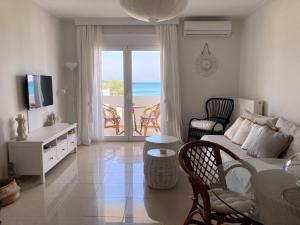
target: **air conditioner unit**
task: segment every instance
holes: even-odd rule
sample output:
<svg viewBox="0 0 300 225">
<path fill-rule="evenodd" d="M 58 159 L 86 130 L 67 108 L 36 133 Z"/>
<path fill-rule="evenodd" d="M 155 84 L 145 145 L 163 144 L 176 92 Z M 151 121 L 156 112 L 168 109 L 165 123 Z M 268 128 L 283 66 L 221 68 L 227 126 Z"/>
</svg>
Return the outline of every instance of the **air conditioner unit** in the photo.
<svg viewBox="0 0 300 225">
<path fill-rule="evenodd" d="M 232 29 L 232 21 L 184 21 L 184 36 L 186 37 L 199 36 L 213 36 L 228 37 L 231 35 Z"/>
</svg>

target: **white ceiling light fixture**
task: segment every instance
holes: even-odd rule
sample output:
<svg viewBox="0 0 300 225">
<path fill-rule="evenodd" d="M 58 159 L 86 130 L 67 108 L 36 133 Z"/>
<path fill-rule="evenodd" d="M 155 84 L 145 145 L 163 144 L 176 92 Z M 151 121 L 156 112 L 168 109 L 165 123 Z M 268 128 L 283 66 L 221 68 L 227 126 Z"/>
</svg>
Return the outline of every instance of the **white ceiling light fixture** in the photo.
<svg viewBox="0 0 300 225">
<path fill-rule="evenodd" d="M 159 22 L 169 20 L 174 18 L 186 8 L 188 0 L 120 0 L 120 4 L 127 14 L 132 17 L 139 20 L 146 22 Z"/>
</svg>

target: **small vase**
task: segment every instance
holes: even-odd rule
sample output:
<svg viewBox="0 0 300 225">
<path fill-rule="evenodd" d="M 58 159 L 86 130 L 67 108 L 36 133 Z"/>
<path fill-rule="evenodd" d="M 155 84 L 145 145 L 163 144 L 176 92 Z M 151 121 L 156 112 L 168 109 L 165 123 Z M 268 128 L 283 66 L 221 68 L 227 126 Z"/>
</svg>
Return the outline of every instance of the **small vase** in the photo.
<svg viewBox="0 0 300 225">
<path fill-rule="evenodd" d="M 14 119 L 18 122 L 17 133 L 18 135 L 16 139 L 18 141 L 25 141 L 27 138 L 25 123 L 26 121 L 23 115 L 21 114 L 20 113 L 16 119 Z"/>
</svg>

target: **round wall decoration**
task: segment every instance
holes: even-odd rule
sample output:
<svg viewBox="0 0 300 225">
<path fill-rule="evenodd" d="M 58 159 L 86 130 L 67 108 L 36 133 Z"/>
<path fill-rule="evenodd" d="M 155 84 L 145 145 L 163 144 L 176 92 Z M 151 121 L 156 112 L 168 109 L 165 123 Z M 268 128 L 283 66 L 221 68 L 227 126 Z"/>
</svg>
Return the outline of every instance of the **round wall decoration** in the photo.
<svg viewBox="0 0 300 225">
<path fill-rule="evenodd" d="M 204 77 L 207 77 L 215 73 L 217 70 L 218 69 L 217 60 L 214 55 L 210 52 L 208 44 L 206 43 L 202 51 L 200 56 L 198 56 L 195 62 L 195 69 L 198 74 Z"/>
</svg>

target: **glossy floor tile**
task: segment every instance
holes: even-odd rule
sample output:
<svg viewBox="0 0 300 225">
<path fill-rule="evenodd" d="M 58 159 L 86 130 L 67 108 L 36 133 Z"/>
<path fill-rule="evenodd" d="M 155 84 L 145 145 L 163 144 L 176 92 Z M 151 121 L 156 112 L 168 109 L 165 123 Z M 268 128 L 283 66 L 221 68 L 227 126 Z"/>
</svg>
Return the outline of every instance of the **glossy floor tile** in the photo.
<svg viewBox="0 0 300 225">
<path fill-rule="evenodd" d="M 143 143 L 125 143 L 102 143 L 89 146 L 80 147 L 78 153 L 70 155 L 50 171 L 46 176 L 46 184 L 39 184 L 39 177 L 23 177 L 21 184 L 22 189 L 21 198 L 13 204 L 3 208 L 0 212 L 0 217 L 3 225 L 125 225 L 131 225 L 135 224 L 146 225 L 158 224 L 163 225 L 182 225 L 191 205 L 191 187 L 182 171 L 176 188 L 161 191 L 148 188 L 144 183 L 143 166 Z"/>
</svg>

